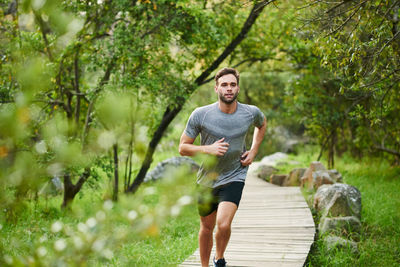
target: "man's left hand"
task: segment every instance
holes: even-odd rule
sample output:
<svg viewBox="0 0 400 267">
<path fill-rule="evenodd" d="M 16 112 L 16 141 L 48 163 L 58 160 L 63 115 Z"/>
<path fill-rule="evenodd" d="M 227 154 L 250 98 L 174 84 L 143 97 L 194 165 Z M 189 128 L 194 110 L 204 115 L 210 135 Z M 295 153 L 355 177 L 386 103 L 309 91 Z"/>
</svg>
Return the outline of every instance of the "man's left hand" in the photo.
<svg viewBox="0 0 400 267">
<path fill-rule="evenodd" d="M 242 154 L 241 159 L 240 161 L 243 166 L 247 166 L 251 164 L 253 161 L 256 155 L 256 153 L 254 151 L 250 150 L 251 151 L 247 151 Z"/>
</svg>

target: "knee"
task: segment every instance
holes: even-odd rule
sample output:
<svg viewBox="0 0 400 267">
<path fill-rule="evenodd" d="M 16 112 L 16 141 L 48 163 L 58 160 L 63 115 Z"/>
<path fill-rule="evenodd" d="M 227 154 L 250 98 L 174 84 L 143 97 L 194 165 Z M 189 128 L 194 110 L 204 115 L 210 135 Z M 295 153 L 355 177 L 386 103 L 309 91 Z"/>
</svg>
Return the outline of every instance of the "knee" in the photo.
<svg viewBox="0 0 400 267">
<path fill-rule="evenodd" d="M 214 228 L 214 226 L 212 225 L 201 225 L 200 230 L 200 234 L 206 235 L 210 235 L 210 234 L 212 235 Z"/>
<path fill-rule="evenodd" d="M 231 227 L 230 223 L 224 222 L 219 222 L 218 225 L 218 231 L 224 232 L 225 233 L 230 232 L 231 228 Z"/>
</svg>

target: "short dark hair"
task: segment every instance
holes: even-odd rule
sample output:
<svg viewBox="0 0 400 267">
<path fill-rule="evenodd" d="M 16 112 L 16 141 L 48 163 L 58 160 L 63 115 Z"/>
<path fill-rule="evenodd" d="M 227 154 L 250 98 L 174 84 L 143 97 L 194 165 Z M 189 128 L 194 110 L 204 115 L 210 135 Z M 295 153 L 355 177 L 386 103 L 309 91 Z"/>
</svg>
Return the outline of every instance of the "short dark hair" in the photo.
<svg viewBox="0 0 400 267">
<path fill-rule="evenodd" d="M 239 73 L 236 69 L 232 68 L 229 68 L 225 67 L 218 71 L 215 77 L 215 81 L 217 85 L 218 83 L 218 79 L 223 76 L 228 74 L 232 74 L 236 77 L 237 83 L 238 85 L 239 83 Z"/>
</svg>

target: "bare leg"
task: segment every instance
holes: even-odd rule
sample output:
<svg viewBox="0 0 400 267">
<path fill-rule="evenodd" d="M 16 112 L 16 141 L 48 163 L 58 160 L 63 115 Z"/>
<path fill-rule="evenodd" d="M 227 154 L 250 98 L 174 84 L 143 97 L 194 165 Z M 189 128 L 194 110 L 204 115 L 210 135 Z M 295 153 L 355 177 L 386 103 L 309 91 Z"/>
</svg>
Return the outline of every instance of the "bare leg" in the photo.
<svg viewBox="0 0 400 267">
<path fill-rule="evenodd" d="M 224 253 L 230 238 L 231 232 L 231 225 L 232 221 L 237 209 L 237 205 L 232 202 L 224 201 L 219 204 L 217 212 L 216 220 L 217 224 L 217 229 L 215 237 L 216 239 L 216 253 L 215 258 L 216 260 L 224 258 Z"/>
<path fill-rule="evenodd" d="M 216 220 L 216 216 L 217 212 L 215 211 L 209 215 L 204 217 L 200 217 L 201 223 L 200 221 L 199 241 L 200 255 L 201 263 L 203 267 L 209 266 L 209 261 L 210 255 L 213 245 L 213 230 L 215 226 Z"/>
</svg>

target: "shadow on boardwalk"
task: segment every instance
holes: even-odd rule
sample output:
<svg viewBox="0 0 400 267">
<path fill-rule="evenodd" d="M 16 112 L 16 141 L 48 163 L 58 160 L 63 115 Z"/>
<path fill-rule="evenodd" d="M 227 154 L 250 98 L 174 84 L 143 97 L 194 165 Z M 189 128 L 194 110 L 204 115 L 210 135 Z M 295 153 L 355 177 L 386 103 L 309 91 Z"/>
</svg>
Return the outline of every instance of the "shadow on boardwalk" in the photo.
<svg viewBox="0 0 400 267">
<path fill-rule="evenodd" d="M 300 267 L 304 265 L 306 259 L 314 239 L 315 228 L 312 216 L 305 200 L 302 195 L 299 187 L 281 187 L 270 184 L 261 180 L 253 175 L 249 172 L 242 198 L 241 203 L 233 222 L 231 238 L 226 251 L 225 257 L 228 263 L 227 266 L 260 266 L 264 267 L 271 266 L 295 266 Z M 197 249 L 192 255 L 179 266 L 200 266 L 199 250 Z M 215 253 L 215 246 L 214 246 L 211 256 L 211 259 Z"/>
</svg>

